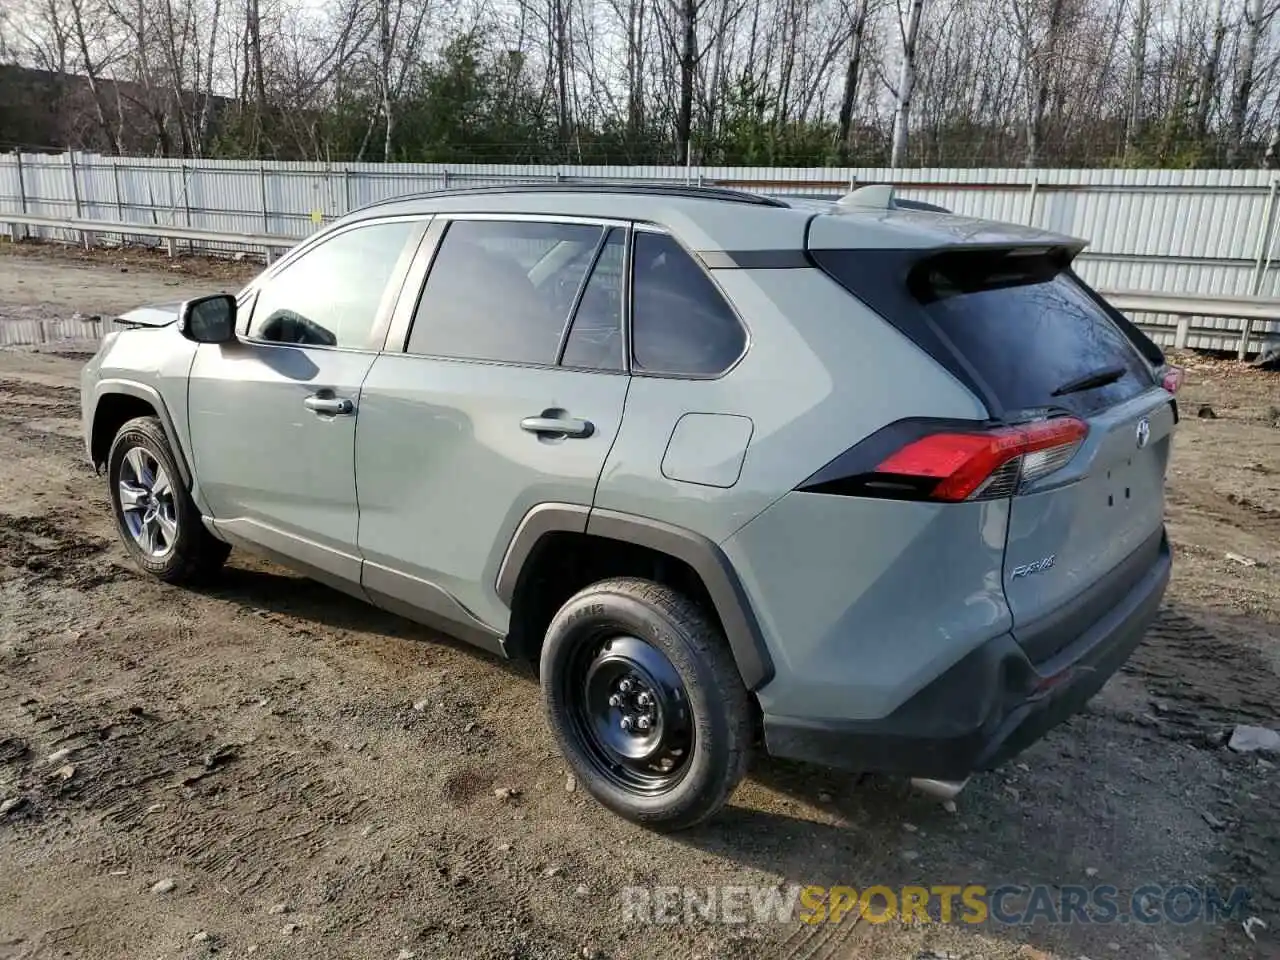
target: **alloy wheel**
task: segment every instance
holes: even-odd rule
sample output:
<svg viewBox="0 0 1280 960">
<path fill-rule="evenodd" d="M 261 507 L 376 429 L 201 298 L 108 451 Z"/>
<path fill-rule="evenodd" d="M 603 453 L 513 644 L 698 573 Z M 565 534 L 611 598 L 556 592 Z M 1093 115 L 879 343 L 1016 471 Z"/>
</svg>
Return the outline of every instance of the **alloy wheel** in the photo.
<svg viewBox="0 0 1280 960">
<path fill-rule="evenodd" d="M 151 559 L 162 559 L 172 551 L 177 541 L 178 531 L 177 511 L 173 489 L 166 470 L 151 451 L 141 446 L 133 446 L 125 454 L 121 463 L 118 484 L 119 501 L 126 528 L 139 548 Z"/>
</svg>

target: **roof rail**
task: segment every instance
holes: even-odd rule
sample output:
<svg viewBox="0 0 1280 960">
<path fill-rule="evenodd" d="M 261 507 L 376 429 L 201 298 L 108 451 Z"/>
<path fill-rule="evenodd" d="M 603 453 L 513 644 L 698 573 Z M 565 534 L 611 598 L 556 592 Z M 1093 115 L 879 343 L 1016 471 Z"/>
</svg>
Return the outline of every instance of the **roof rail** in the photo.
<svg viewBox="0 0 1280 960">
<path fill-rule="evenodd" d="M 563 193 L 576 192 L 609 193 L 723 201 L 775 207 L 787 207 L 785 203 L 774 198 L 735 189 L 712 186 L 699 186 L 665 182 L 612 181 L 597 179 L 562 179 L 552 182 L 518 182 L 444 189 L 403 195 L 372 202 L 357 209 L 364 210 L 397 202 L 458 196 L 532 193 Z"/>
</svg>

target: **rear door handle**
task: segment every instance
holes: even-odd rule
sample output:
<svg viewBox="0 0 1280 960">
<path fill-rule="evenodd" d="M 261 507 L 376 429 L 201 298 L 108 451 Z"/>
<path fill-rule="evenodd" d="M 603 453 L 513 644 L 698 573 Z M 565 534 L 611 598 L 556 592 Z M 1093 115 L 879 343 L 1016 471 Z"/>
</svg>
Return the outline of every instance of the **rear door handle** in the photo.
<svg viewBox="0 0 1280 960">
<path fill-rule="evenodd" d="M 560 436 L 576 438 L 588 438 L 594 433 L 594 426 L 590 421 L 565 417 L 536 416 L 524 418 L 520 424 L 521 428 L 528 432 L 546 436 Z"/>
<path fill-rule="evenodd" d="M 335 415 L 351 415 L 354 411 L 354 402 L 348 398 L 329 397 L 318 395 L 311 395 L 304 399 L 304 407 L 318 414 Z"/>
</svg>

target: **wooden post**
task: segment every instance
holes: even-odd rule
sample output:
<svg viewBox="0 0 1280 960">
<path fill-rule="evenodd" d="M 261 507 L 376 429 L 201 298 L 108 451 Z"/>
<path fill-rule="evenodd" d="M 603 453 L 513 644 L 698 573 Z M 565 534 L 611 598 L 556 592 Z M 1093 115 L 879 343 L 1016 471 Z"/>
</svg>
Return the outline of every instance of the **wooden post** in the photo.
<svg viewBox="0 0 1280 960">
<path fill-rule="evenodd" d="M 119 164 L 113 158 L 111 165 L 116 208 L 117 212 L 117 219 L 123 223 L 125 220 L 119 170 Z"/>
<path fill-rule="evenodd" d="M 68 149 L 66 156 L 67 156 L 70 170 L 75 216 L 78 220 L 81 216 L 81 205 L 80 196 L 76 173 L 76 168 L 74 156 L 74 152 Z"/>
<path fill-rule="evenodd" d="M 68 157 L 76 219 L 80 219 L 82 215 L 81 197 L 79 188 L 74 154 L 73 150 L 68 149 L 66 156 Z M 94 235 L 81 229 L 80 234 L 82 246 L 87 250 L 93 246 L 94 240 Z"/>
<path fill-rule="evenodd" d="M 28 208 L 24 182 L 22 154 L 20 150 L 15 150 L 17 165 L 18 188 L 21 212 L 26 215 Z M 15 240 L 20 237 L 24 240 L 29 237 L 29 228 L 26 224 L 14 225 L 14 236 Z"/>
<path fill-rule="evenodd" d="M 263 229 L 265 234 L 270 232 L 269 223 L 269 213 L 266 180 L 266 171 L 265 164 L 260 163 L 259 168 L 260 191 L 261 201 Z"/>
<path fill-rule="evenodd" d="M 184 163 L 179 163 L 179 171 L 184 211 L 184 221 L 187 228 L 192 227 L 189 191 L 188 171 Z M 187 239 L 186 244 L 188 254 L 194 254 L 195 250 L 194 241 Z"/>
</svg>

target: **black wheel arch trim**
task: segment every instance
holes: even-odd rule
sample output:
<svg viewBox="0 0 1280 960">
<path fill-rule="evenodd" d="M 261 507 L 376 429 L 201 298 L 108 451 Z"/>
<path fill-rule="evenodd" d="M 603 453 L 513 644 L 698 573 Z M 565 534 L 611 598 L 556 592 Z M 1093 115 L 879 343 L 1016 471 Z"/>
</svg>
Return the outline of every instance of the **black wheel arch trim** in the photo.
<svg viewBox="0 0 1280 960">
<path fill-rule="evenodd" d="M 586 532 L 590 508 L 585 506 L 559 503 L 543 503 L 533 507 L 524 515 L 511 539 L 499 569 L 496 582 L 496 590 L 500 598 L 508 607 L 512 606 L 521 573 L 538 543 L 545 535 L 556 532 L 581 534 Z"/>
<path fill-rule="evenodd" d="M 774 666 L 757 619 L 732 564 L 716 543 L 692 531 L 662 521 L 605 509 L 592 509 L 579 505 L 547 503 L 532 508 L 521 521 L 509 545 L 499 571 L 496 586 L 499 597 L 510 607 L 522 569 L 542 537 L 553 532 L 573 532 L 643 546 L 686 563 L 701 578 L 723 627 L 729 647 L 747 690 L 758 689 L 774 677 Z"/>
<path fill-rule="evenodd" d="M 185 488 L 191 489 L 193 478 L 184 450 L 171 415 L 159 391 L 152 387 L 134 381 L 119 379 L 102 379 L 94 385 L 93 409 L 90 430 L 96 423 L 102 401 L 110 395 L 124 395 L 145 401 L 153 408 L 157 417 L 160 421 Z"/>
</svg>

